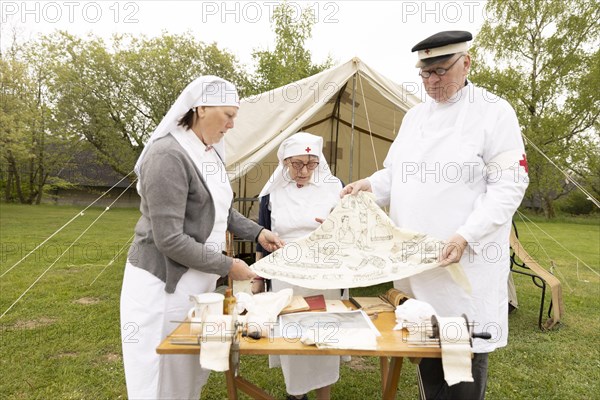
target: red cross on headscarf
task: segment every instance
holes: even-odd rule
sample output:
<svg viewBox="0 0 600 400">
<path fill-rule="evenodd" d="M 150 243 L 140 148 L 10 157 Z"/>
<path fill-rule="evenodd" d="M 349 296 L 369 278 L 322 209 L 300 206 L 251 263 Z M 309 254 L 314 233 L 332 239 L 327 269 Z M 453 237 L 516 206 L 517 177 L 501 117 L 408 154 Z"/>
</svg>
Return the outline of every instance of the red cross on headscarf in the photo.
<svg viewBox="0 0 600 400">
<path fill-rule="evenodd" d="M 431 49 L 427 49 L 423 52 L 425 52 L 425 54 L 429 55 L 431 51 L 429 50 Z"/>
<path fill-rule="evenodd" d="M 524 167 L 524 168 L 527 174 L 528 172 L 528 165 L 527 161 L 526 156 L 527 155 L 523 154 L 523 159 L 519 161 L 519 165 Z"/>
<path fill-rule="evenodd" d="M 304 150 L 308 153 L 312 150 L 310 149 L 312 148 L 308 147 Z"/>
</svg>

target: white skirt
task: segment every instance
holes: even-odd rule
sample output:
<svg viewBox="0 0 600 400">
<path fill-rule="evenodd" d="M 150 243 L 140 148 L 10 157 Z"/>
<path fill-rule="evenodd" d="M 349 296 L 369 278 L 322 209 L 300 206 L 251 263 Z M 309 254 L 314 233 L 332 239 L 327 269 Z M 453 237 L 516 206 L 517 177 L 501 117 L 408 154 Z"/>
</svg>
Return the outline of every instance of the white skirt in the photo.
<svg viewBox="0 0 600 400">
<path fill-rule="evenodd" d="M 182 276 L 173 295 L 164 291 L 165 283 L 147 271 L 126 263 L 120 302 L 123 358 L 128 395 L 129 399 L 199 399 L 202 388 L 209 376 L 210 371 L 201 369 L 197 355 L 160 355 L 156 353 L 156 348 L 165 337 L 177 327 L 178 323 L 173 321 L 180 321 L 186 318 L 188 311 L 192 306 L 188 295 L 214 291 L 218 276 L 190 269 Z"/>
</svg>

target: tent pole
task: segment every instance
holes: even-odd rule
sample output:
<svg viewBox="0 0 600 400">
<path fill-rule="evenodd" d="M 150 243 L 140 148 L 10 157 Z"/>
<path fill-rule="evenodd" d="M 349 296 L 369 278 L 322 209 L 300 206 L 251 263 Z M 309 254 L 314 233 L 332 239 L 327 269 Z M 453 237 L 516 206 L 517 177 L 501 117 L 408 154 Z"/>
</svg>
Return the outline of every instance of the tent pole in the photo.
<svg viewBox="0 0 600 400">
<path fill-rule="evenodd" d="M 330 151 L 330 167 L 333 163 L 333 175 L 337 177 L 337 164 L 338 154 L 337 150 L 338 146 L 337 145 L 339 138 L 340 111 L 341 105 L 341 99 L 342 95 L 345 91 L 346 83 L 344 83 L 337 96 L 334 109 L 332 113 L 332 120 L 335 116 L 336 123 L 335 130 L 335 142 L 333 139 L 334 128 L 332 122 L 331 135 L 331 141 L 332 143 Z"/>
<path fill-rule="evenodd" d="M 349 177 L 349 183 L 353 181 L 353 163 L 354 141 L 354 137 L 355 115 L 355 103 L 356 81 L 356 72 L 353 76 L 352 100 L 352 106 L 351 129 L 351 141 L 350 154 Z"/>
</svg>

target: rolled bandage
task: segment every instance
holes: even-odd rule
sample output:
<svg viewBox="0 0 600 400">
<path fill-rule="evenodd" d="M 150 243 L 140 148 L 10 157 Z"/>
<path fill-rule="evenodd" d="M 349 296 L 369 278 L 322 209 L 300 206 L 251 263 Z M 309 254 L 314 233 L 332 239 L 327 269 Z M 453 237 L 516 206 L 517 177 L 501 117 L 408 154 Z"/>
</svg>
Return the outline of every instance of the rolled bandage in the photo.
<svg viewBox="0 0 600 400">
<path fill-rule="evenodd" d="M 440 343 L 442 351 L 442 362 L 445 380 L 449 386 L 462 382 L 473 382 L 471 364 L 472 354 L 470 340 L 470 334 L 465 317 L 436 317 L 437 321 Z"/>
<path fill-rule="evenodd" d="M 217 371 L 227 371 L 229 368 L 229 354 L 232 342 L 233 326 L 232 315 L 208 315 L 202 325 L 202 334 L 200 344 L 200 356 L 199 360 L 202 368 Z"/>
</svg>

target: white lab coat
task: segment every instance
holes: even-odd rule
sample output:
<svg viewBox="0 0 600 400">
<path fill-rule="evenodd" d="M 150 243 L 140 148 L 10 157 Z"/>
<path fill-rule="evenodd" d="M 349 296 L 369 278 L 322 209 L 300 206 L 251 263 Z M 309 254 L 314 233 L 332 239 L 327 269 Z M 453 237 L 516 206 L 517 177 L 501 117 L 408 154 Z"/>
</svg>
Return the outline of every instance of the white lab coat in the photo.
<svg viewBox="0 0 600 400">
<path fill-rule="evenodd" d="M 512 217 L 523 197 L 528 182 L 524 146 L 515 112 L 506 101 L 469 83 L 447 103 L 427 102 L 414 107 L 406 114 L 399 132 L 384 163 L 385 168 L 372 175 L 369 180 L 380 205 L 389 204 L 391 218 L 398 227 L 426 233 L 445 240 L 455 233 L 462 235 L 470 244 L 460 261 L 471 283 L 473 291 L 469 294 L 456 284 L 445 270 L 438 268 L 395 283 L 396 287 L 406 290 L 416 298 L 430 303 L 440 316 L 459 316 L 465 313 L 470 321 L 477 324 L 476 331 L 488 331 L 493 335 L 490 341 L 475 339 L 474 352 L 489 352 L 506 345 L 508 333 L 508 314 L 507 282 L 509 271 L 509 235 Z"/>
<path fill-rule="evenodd" d="M 339 194 L 342 188 L 341 183 L 337 178 L 332 178 L 327 182 L 312 183 L 300 188 L 296 187 L 295 182 L 291 182 L 270 193 L 271 230 L 279 235 L 289 245 L 285 248 L 290 252 L 289 257 L 293 257 L 294 246 L 289 243 L 309 234 L 318 227 L 319 223 L 315 221 L 315 217 L 326 218 L 339 201 Z M 301 395 L 313 390 L 333 384 L 339 380 L 339 374 L 340 356 L 270 356 L 270 367 L 281 365 L 287 392 L 293 395 Z M 319 290 L 309 289 L 293 285 L 277 280 L 272 280 L 272 291 L 278 291 L 284 288 L 291 287 L 296 295 L 308 296 L 322 293 L 326 299 L 337 299 L 341 298 L 339 289 L 327 290 Z"/>
</svg>

